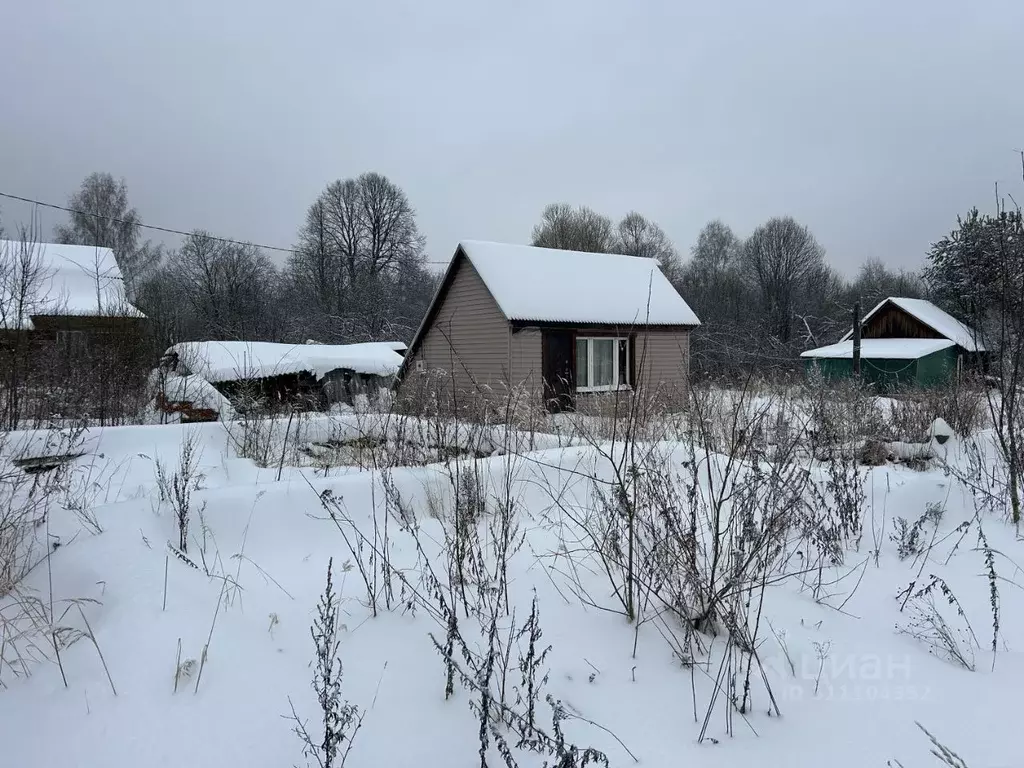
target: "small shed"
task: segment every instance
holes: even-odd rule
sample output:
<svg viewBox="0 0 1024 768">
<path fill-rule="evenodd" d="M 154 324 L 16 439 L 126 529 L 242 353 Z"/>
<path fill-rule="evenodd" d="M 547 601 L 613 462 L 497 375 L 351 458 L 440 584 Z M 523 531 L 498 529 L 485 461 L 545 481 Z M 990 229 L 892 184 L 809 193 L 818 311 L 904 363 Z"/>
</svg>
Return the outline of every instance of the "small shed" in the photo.
<svg viewBox="0 0 1024 768">
<path fill-rule="evenodd" d="M 255 401 L 262 408 L 275 405 L 305 409 L 322 409 L 335 402 L 351 403 L 356 395 L 389 387 L 403 360 L 401 352 L 406 346 L 399 342 L 373 342 L 344 345 L 298 344 L 234 341 L 180 342 L 166 351 L 161 367 L 180 376 L 199 375 L 232 402 L 235 407 L 244 410 Z"/>
<path fill-rule="evenodd" d="M 864 339 L 861 343 L 861 378 L 881 391 L 892 391 L 910 386 L 926 387 L 939 385 L 949 380 L 957 365 L 957 347 L 948 339 L 899 339 Z M 817 373 L 829 380 L 853 377 L 853 341 L 845 341 L 802 353 L 807 374 Z"/>
</svg>

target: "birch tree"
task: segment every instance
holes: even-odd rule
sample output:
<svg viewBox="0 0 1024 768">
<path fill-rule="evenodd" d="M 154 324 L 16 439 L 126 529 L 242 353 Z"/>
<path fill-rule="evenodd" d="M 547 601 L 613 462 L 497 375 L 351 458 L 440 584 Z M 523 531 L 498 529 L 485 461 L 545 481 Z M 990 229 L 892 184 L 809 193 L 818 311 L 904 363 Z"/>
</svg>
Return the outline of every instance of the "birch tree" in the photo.
<svg viewBox="0 0 1024 768">
<path fill-rule="evenodd" d="M 57 225 L 54 235 L 58 243 L 93 246 L 112 249 L 125 280 L 129 296 L 133 296 L 135 287 L 143 272 L 159 260 L 161 250 L 147 241 L 141 241 L 141 218 L 137 210 L 129 204 L 127 185 L 124 180 L 116 180 L 108 173 L 95 172 L 86 177 L 77 191 L 69 197 L 68 206 L 71 210 L 68 223 Z"/>
</svg>

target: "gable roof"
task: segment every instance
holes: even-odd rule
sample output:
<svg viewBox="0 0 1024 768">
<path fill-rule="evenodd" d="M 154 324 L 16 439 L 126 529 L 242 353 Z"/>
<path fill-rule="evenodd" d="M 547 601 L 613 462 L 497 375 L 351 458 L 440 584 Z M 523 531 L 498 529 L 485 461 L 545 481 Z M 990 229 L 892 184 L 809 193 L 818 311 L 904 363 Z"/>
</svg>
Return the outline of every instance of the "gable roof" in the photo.
<svg viewBox="0 0 1024 768">
<path fill-rule="evenodd" d="M 655 259 L 613 254 L 590 253 L 479 241 L 462 241 L 453 258 L 453 264 L 461 252 L 471 262 L 508 320 L 588 324 L 697 326 L 699 319 L 661 271 Z"/>
<path fill-rule="evenodd" d="M 977 340 L 974 331 L 968 326 L 927 300 L 896 297 L 888 297 L 877 304 L 862 320 L 862 326 L 887 304 L 893 304 L 922 323 L 967 351 L 985 351 L 985 347 Z M 840 341 L 846 341 L 852 338 L 853 333 L 852 328 Z"/>
<path fill-rule="evenodd" d="M 111 249 L 83 246 L 0 240 L 0 295 L 7 308 L 17 307 L 18 283 L 24 281 L 30 284 L 21 316 L 0 316 L 0 327 L 32 329 L 32 316 L 50 315 L 61 316 L 145 317 L 142 313 L 128 302 L 122 274 Z"/>
<path fill-rule="evenodd" d="M 861 357 L 865 359 L 903 359 L 908 360 L 920 358 L 955 345 L 953 341 L 945 339 L 886 338 L 884 339 L 862 339 L 861 344 Z M 853 359 L 853 341 L 842 341 L 835 344 L 802 352 L 800 358 Z"/>
<path fill-rule="evenodd" d="M 460 264 L 469 263 L 475 269 L 506 320 L 545 323 L 566 323 L 582 325 L 662 326 L 695 327 L 701 322 L 664 275 L 655 259 L 609 254 L 601 254 L 468 240 L 460 242 L 413 338 L 398 374 L 400 380 L 446 297 Z"/>
</svg>

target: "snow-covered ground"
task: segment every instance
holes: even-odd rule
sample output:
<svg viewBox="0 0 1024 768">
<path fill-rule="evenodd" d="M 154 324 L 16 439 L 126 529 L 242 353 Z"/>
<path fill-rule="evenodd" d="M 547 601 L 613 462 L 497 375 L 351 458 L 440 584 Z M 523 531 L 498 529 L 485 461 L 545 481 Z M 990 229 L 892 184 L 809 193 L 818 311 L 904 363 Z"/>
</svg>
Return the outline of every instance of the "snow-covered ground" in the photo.
<svg viewBox="0 0 1024 768">
<path fill-rule="evenodd" d="M 69 472 L 73 492 L 53 508 L 39 540 L 60 543 L 0 605 L 6 628 L 0 646 L 0 764 L 14 766 L 278 766 L 307 764 L 290 718 L 292 707 L 315 733 L 319 710 L 312 686 L 314 651 L 310 630 L 331 557 L 341 613 L 342 694 L 364 715 L 347 766 L 479 766 L 479 722 L 468 704 L 480 697 L 456 678 L 452 697 L 445 699 L 446 666 L 430 637 L 446 638 L 424 580 L 426 558 L 448 589 L 446 543 L 453 536 L 453 472 L 479 475 L 488 504 L 478 530 L 482 553 L 490 552 L 501 505 L 511 503 L 518 532 L 508 566 L 506 608 L 492 595 L 505 645 L 510 626 L 522 627 L 536 594 L 548 677 L 537 705 L 537 721 L 550 733 L 551 713 L 543 692 L 562 702 L 568 740 L 604 751 L 612 766 L 764 766 L 852 768 L 938 764 L 917 721 L 976 768 L 1020 765 L 1017 700 L 1024 677 L 1024 604 L 1021 544 L 1012 526 L 996 511 L 978 517 L 970 490 L 939 466 L 923 472 L 892 466 L 864 470 L 861 543 L 847 542 L 841 564 L 813 568 L 808 552 L 786 545 L 744 610 L 757 634 L 748 705 L 741 707 L 751 654 L 738 652 L 724 628 L 696 635 L 684 665 L 672 645 L 687 633 L 659 604 L 640 608 L 641 626 L 629 622 L 580 526 L 599 508 L 591 477 L 611 481 L 614 451 L 543 436 L 515 451 L 463 463 L 336 473 L 272 464 L 264 469 L 239 456 L 224 424 L 90 429 Z M 937 579 L 951 591 L 966 616 L 950 608 L 940 585 L 933 589 L 936 605 L 975 662 L 970 672 L 906 632 L 914 599 L 900 612 L 907 588 L 916 593 Z M 195 445 L 186 562 L 170 551 L 180 541 L 173 500 L 160 497 L 179 465 L 184 444 Z M 29 594 L 52 606 L 53 625 L 86 634 L 61 648 L 58 667 L 49 640 L 15 619 Z M 660 445 L 666 477 L 679 473 L 683 490 L 693 462 L 724 471 L 724 456 L 698 456 L 679 443 Z M 891 535 L 900 516 L 912 524 L 930 510 L 942 509 L 937 525 L 922 523 L 918 554 L 901 559 Z M 382 575 L 370 579 L 377 589 L 375 616 L 360 570 L 383 573 L 359 537 L 386 550 L 393 572 L 390 610 Z M 486 654 L 487 636 L 459 607 L 460 631 L 471 649 Z M 37 448 L 48 439 L 39 433 L 8 437 L 4 461 L 31 441 Z M 994 563 L 999 623 L 993 656 L 992 598 L 985 549 Z M 508 690 L 520 685 L 517 642 L 512 643 Z M 943 448 L 953 466 L 967 468 L 967 459 L 956 442 Z M 542 765 L 544 757 L 517 750 L 519 766 Z M 815 466 L 810 481 L 825 489 L 828 468 Z M 103 532 L 82 525 L 82 506 Z M 504 764 L 492 743 L 487 765 Z M 770 511 L 761 506 L 754 524 L 764 525 Z M 674 502 L 693 503 L 684 492 Z"/>
</svg>

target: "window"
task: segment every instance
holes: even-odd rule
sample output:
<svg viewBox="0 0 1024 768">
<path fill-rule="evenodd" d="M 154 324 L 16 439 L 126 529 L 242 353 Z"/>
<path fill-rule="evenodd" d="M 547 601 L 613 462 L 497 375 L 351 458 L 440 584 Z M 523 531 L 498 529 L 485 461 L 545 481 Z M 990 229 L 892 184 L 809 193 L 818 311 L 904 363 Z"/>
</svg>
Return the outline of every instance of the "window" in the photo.
<svg viewBox="0 0 1024 768">
<path fill-rule="evenodd" d="M 611 391 L 629 387 L 630 379 L 629 341 L 625 338 L 605 337 L 577 337 L 576 342 L 576 390 L 582 392 Z"/>
</svg>

